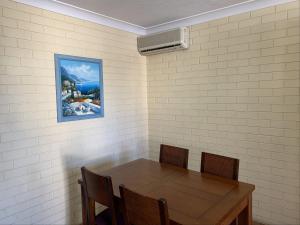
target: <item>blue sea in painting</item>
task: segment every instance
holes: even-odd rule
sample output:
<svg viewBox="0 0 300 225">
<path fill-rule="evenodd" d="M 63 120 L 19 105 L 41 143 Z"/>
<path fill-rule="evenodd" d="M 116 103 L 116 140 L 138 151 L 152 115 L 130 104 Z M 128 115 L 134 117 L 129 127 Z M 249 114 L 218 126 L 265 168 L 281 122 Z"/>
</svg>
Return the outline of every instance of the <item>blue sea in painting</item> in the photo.
<svg viewBox="0 0 300 225">
<path fill-rule="evenodd" d="M 61 85 L 62 113 L 64 117 L 71 116 L 92 115 L 101 113 L 101 107 L 100 84 L 99 77 L 100 71 L 99 64 L 93 63 L 76 61 L 72 60 L 61 60 L 60 74 L 61 76 Z"/>
<path fill-rule="evenodd" d="M 100 86 L 99 81 L 90 81 L 86 82 L 78 83 L 75 84 L 77 89 L 78 90 L 83 94 L 89 94 L 89 91 L 97 89 L 99 89 Z"/>
</svg>

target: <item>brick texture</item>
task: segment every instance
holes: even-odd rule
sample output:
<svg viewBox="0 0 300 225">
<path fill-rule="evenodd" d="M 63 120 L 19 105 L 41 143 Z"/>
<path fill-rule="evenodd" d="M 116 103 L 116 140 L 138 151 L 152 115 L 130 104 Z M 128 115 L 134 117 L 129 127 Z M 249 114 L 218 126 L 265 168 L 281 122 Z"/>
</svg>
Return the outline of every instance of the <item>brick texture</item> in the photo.
<svg viewBox="0 0 300 225">
<path fill-rule="evenodd" d="M 136 35 L 131 33 L 99 25 L 6 0 L 0 0 L 0 224 L 79 224 L 81 220 L 81 209 L 80 194 L 77 180 L 80 176 L 80 166 L 86 165 L 97 170 L 102 170 L 118 164 L 148 155 L 148 128 L 146 58 L 139 55 L 136 49 Z M 56 111 L 54 53 L 103 59 L 104 69 L 105 118 L 62 123 L 56 123 Z"/>
<path fill-rule="evenodd" d="M 0 0 L 0 6 L 0 224 L 77 224 L 81 221 L 79 188 L 76 181 L 80 175 L 80 166 L 87 165 L 99 171 L 139 157 L 147 157 L 149 146 L 151 159 L 158 159 L 159 143 L 166 143 L 190 148 L 189 168 L 199 171 L 201 151 L 206 151 L 240 158 L 240 180 L 256 184 L 253 203 L 255 220 L 264 224 L 299 225 L 299 176 L 300 166 L 299 135 L 299 1 L 267 8 L 191 26 L 191 46 L 189 50 L 146 57 L 140 57 L 136 49 L 136 35 L 6 0 Z M 56 124 L 54 53 L 100 58 L 104 61 L 105 118 Z"/>
<path fill-rule="evenodd" d="M 147 57 L 149 128 L 149 135 L 150 157 L 157 161 L 159 154 L 159 144 L 163 143 L 190 148 L 189 168 L 199 171 L 200 165 L 201 151 L 205 151 L 240 158 L 240 180 L 256 184 L 253 201 L 254 220 L 264 224 L 289 225 L 300 224 L 299 211 L 300 186 L 299 112 L 299 1 L 293 2 L 196 25 L 190 27 L 191 45 L 189 50 L 156 55 Z"/>
</svg>

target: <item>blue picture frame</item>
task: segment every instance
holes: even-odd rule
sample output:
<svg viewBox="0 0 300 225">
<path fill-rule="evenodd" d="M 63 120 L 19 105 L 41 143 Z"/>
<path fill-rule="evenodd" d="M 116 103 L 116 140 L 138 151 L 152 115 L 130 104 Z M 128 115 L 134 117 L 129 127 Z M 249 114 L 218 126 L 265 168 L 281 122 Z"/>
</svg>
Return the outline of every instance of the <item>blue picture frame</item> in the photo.
<svg viewBox="0 0 300 225">
<path fill-rule="evenodd" d="M 103 84 L 103 64 L 101 59 L 97 59 L 73 56 L 58 54 L 54 54 L 55 66 L 56 90 L 57 114 L 57 122 L 63 122 L 104 117 L 104 107 Z"/>
</svg>

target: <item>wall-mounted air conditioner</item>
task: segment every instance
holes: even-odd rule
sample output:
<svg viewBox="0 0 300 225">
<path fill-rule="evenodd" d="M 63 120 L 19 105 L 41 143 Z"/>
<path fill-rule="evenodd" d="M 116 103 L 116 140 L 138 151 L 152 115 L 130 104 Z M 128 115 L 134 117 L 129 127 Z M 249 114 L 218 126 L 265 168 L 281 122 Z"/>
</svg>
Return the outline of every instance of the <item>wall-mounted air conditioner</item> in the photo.
<svg viewBox="0 0 300 225">
<path fill-rule="evenodd" d="M 147 35 L 138 37 L 137 39 L 137 43 L 138 51 L 139 51 L 141 55 L 149 55 L 167 52 L 178 50 L 187 49 L 189 46 L 189 29 L 186 27 L 182 28 L 179 28 L 163 32 Z"/>
</svg>

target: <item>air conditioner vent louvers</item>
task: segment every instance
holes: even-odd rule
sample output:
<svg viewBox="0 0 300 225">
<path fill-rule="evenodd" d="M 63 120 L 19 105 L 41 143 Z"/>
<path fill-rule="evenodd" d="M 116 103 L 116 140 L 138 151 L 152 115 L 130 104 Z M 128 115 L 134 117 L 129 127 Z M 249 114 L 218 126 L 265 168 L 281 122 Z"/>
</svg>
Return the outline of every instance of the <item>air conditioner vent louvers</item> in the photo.
<svg viewBox="0 0 300 225">
<path fill-rule="evenodd" d="M 186 49 L 188 48 L 189 40 L 189 32 L 188 28 L 179 28 L 172 30 L 168 31 L 149 35 L 138 37 L 137 42 L 138 47 L 138 51 L 143 55 L 148 55 L 161 53 L 173 51 L 175 50 Z"/>
<path fill-rule="evenodd" d="M 141 52 L 147 52 L 151 51 L 160 50 L 164 49 L 169 48 L 180 46 L 180 44 L 176 44 L 174 45 L 166 46 L 154 48 L 152 49 L 141 50 Z"/>
</svg>

